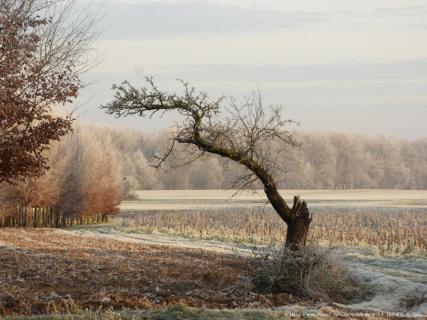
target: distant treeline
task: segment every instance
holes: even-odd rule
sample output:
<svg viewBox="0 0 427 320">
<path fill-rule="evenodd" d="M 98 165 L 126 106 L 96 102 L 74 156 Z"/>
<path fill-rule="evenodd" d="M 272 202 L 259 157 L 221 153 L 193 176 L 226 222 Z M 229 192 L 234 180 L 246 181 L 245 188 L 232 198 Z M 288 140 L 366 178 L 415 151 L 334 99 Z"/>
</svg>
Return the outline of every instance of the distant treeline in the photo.
<svg viewBox="0 0 427 320">
<path fill-rule="evenodd" d="M 303 145 L 300 149 L 290 149 L 285 158 L 276 159 L 285 170 L 284 174 L 278 175 L 279 188 L 306 189 L 341 189 L 364 188 L 397 189 L 427 189 L 427 138 L 411 141 L 385 136 L 370 136 L 358 134 L 331 132 L 300 132 L 295 132 L 296 139 Z M 216 156 L 209 155 L 180 167 L 179 164 L 185 162 L 185 156 L 181 160 L 172 158 L 165 162 L 159 171 L 149 165 L 159 162 L 156 158 L 164 153 L 168 145 L 168 132 L 152 135 L 126 129 L 103 129 L 109 132 L 113 146 L 121 163 L 125 192 L 134 189 L 229 189 L 235 187 L 235 182 L 243 172 L 241 166 Z M 192 151 L 182 146 L 182 154 L 188 154 Z"/>
<path fill-rule="evenodd" d="M 58 224 L 63 225 L 102 220 L 104 215 L 117 212 L 117 206 L 122 198 L 131 196 L 134 189 L 235 189 L 237 180 L 244 172 L 242 167 L 216 156 L 206 155 L 192 162 L 186 163 L 192 148 L 180 146 L 177 157 L 170 157 L 158 170 L 152 166 L 167 149 L 169 144 L 167 131 L 156 134 L 148 134 L 123 128 L 95 127 L 81 125 L 75 127 L 74 132 L 53 145 L 48 153 L 50 169 L 41 178 L 29 179 L 12 185 L 0 184 L 0 216 L 14 216 L 3 223 L 12 224 L 20 221 L 24 224 L 43 225 L 44 219 L 46 225 Z M 304 189 L 339 189 L 366 188 L 427 189 L 427 139 L 408 141 L 385 136 L 369 136 L 356 134 L 329 132 L 295 132 L 295 136 L 302 145 L 300 149 L 289 149 L 285 157 L 277 160 L 285 170 L 284 174 L 277 173 L 280 188 Z M 38 211 L 34 209 L 43 207 L 44 211 Z"/>
</svg>

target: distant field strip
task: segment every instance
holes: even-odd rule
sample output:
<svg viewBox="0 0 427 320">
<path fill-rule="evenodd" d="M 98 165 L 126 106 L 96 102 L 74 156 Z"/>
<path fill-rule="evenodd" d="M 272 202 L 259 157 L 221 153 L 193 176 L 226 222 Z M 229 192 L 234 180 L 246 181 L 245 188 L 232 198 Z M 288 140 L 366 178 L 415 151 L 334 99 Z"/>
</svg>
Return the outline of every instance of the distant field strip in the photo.
<svg viewBox="0 0 427 320">
<path fill-rule="evenodd" d="M 239 207 L 256 207 L 268 206 L 268 202 L 261 189 L 255 192 L 247 191 L 238 193 L 234 190 L 140 190 L 135 192 L 138 199 L 131 201 L 124 201 L 120 206 L 121 210 L 156 210 L 160 209 L 175 210 L 198 208 Z M 363 206 L 406 207 L 416 207 L 427 208 L 427 190 L 367 190 L 281 190 L 281 193 L 287 200 L 291 200 L 294 195 L 299 195 L 308 202 L 310 206 Z"/>
</svg>

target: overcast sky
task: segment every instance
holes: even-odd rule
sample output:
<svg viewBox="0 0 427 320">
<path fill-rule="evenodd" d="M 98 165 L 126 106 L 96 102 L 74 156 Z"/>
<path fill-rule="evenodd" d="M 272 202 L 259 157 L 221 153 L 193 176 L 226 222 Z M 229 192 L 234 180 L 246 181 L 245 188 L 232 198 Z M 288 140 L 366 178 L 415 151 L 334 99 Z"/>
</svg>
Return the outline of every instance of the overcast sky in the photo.
<svg viewBox="0 0 427 320">
<path fill-rule="evenodd" d="M 108 123 L 151 131 L 167 127 L 174 119 L 173 115 L 164 120 L 116 119 L 104 114 L 99 105 L 110 101 L 112 94 L 111 85 L 127 79 L 136 85 L 143 83 L 143 75 L 153 75 L 164 90 L 179 90 L 175 78 L 184 79 L 215 97 L 222 94 L 242 97 L 260 89 L 266 103 L 282 103 L 287 117 L 300 121 L 305 130 L 342 130 L 372 134 L 382 133 L 413 139 L 427 136 L 427 2 L 423 0 L 364 0 L 354 1 L 332 0 L 290 0 L 234 1 L 230 0 L 192 1 L 106 0 L 104 6 L 103 33 L 95 45 L 104 57 L 102 63 L 85 75 L 85 81 L 95 81 L 81 95 L 79 102 L 84 103 L 77 112 L 81 120 L 99 123 Z"/>
</svg>

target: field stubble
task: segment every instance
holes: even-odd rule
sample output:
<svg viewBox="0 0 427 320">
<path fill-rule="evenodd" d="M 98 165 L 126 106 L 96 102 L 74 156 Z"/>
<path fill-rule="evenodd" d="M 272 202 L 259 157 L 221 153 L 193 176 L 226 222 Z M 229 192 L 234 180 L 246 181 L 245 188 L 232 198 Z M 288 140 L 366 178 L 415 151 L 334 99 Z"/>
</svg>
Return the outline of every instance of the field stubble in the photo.
<svg viewBox="0 0 427 320">
<path fill-rule="evenodd" d="M 427 214 L 425 208 L 385 207 L 323 207 L 311 208 L 314 217 L 309 233 L 308 242 L 331 246 L 373 247 L 379 254 L 386 255 L 408 254 L 419 255 L 427 255 Z M 250 208 L 230 208 L 174 210 L 141 211 L 135 210 L 123 211 L 116 219 L 120 228 L 130 232 L 160 233 L 200 239 L 219 240 L 219 241 L 270 245 L 275 245 L 283 243 L 286 232 L 286 226 L 272 209 L 267 207 L 254 207 Z"/>
</svg>

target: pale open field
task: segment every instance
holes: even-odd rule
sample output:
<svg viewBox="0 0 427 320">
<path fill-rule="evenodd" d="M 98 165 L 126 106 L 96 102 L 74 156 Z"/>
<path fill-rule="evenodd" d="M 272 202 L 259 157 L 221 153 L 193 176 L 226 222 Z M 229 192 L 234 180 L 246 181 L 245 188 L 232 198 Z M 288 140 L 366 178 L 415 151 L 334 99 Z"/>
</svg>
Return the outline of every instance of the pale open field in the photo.
<svg viewBox="0 0 427 320">
<path fill-rule="evenodd" d="M 236 194 L 236 190 L 139 190 L 134 193 L 140 199 L 135 201 L 125 201 L 119 206 L 123 210 L 132 210 L 185 209 L 196 208 L 263 206 L 268 204 L 266 197 L 262 190 L 240 192 Z M 427 190 L 378 190 L 361 189 L 357 190 L 280 190 L 285 199 L 291 200 L 294 195 L 299 195 L 304 199 L 312 206 L 337 206 L 341 205 L 350 206 L 391 206 L 423 207 L 427 208 Z"/>
</svg>

